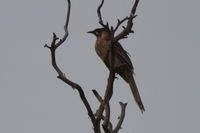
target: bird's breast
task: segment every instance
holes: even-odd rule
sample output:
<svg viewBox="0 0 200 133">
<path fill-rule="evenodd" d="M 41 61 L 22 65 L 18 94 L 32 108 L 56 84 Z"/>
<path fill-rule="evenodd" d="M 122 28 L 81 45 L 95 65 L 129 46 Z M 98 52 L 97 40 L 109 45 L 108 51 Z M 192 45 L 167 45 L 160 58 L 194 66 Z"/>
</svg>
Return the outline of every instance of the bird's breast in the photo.
<svg viewBox="0 0 200 133">
<path fill-rule="evenodd" d="M 95 49 L 98 56 L 104 61 L 105 61 L 108 55 L 109 46 L 107 41 L 105 40 L 98 40 L 98 38 L 95 45 Z"/>
</svg>

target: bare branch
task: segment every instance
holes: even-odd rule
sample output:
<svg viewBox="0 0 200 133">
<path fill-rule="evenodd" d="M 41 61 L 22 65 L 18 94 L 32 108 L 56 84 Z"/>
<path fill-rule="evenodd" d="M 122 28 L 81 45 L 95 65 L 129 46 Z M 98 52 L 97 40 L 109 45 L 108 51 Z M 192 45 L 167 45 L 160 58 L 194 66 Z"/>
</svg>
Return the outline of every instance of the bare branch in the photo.
<svg viewBox="0 0 200 133">
<path fill-rule="evenodd" d="M 135 2 L 132 8 L 130 15 L 129 14 L 127 25 L 122 32 L 119 33 L 114 39 L 115 42 L 121 39 L 122 39 L 128 35 L 130 34 L 128 33 L 132 33 L 135 31 L 132 31 L 133 23 L 133 19 L 137 16 L 135 15 L 136 11 L 139 1 L 140 0 L 135 0 Z"/>
<path fill-rule="evenodd" d="M 93 93 L 100 103 L 104 101 L 103 100 L 102 98 L 97 91 L 93 89 L 92 91 Z"/>
<path fill-rule="evenodd" d="M 121 126 L 125 117 L 125 111 L 127 103 L 123 103 L 121 102 L 119 103 L 121 107 L 121 116 L 120 114 L 119 120 L 117 124 L 112 133 L 116 133 L 120 130 L 118 129 L 121 129 Z"/>
<path fill-rule="evenodd" d="M 101 13 L 101 9 L 103 5 L 104 1 L 105 0 L 102 0 L 102 1 L 98 8 L 97 7 L 97 12 L 99 19 L 99 23 L 102 25 L 104 25 Z"/>
<path fill-rule="evenodd" d="M 58 66 L 56 62 L 55 52 L 58 47 L 62 45 L 65 40 L 67 39 L 68 35 L 68 28 L 70 16 L 71 5 L 71 1 L 69 0 L 68 1 L 68 8 L 66 22 L 64 27 L 65 33 L 63 37 L 57 42 L 56 42 L 59 38 L 57 37 L 55 33 L 53 33 L 53 39 L 50 47 L 46 43 L 44 47 L 46 47 L 50 49 L 51 53 L 52 66 L 53 66 L 58 75 L 57 78 L 58 78 L 70 86 L 74 89 L 77 89 L 79 93 L 80 97 L 86 108 L 88 112 L 88 114 L 93 124 L 95 133 L 99 133 L 96 124 L 96 120 L 92 110 L 87 99 L 86 99 L 85 95 L 81 86 L 74 82 L 68 79 Z"/>
<path fill-rule="evenodd" d="M 103 125 L 106 127 L 108 127 L 110 120 L 110 104 L 108 103 L 106 104 L 105 113 L 106 111 L 104 120 Z"/>
<path fill-rule="evenodd" d="M 109 28 L 109 27 L 108 23 L 104 24 L 101 13 L 101 9 L 104 3 L 104 0 L 102 0 L 98 8 L 97 9 L 97 13 L 99 20 L 99 24 L 101 25 L 105 28 Z"/>
<path fill-rule="evenodd" d="M 104 108 L 105 108 L 105 116 L 102 115 L 102 120 L 104 120 L 103 126 L 105 127 L 103 128 L 106 128 L 110 131 L 112 131 L 112 123 L 110 121 L 110 107 L 109 103 L 107 104 L 106 104 Z M 103 103 L 103 99 L 102 98 L 98 93 L 96 90 L 92 90 L 96 98 L 97 98 L 100 103 Z M 99 112 L 95 113 L 98 114 L 98 113 Z"/>
<path fill-rule="evenodd" d="M 128 20 L 128 17 L 123 18 L 125 19 L 119 20 L 118 18 L 118 22 L 114 30 L 114 32 L 116 32 L 120 25 L 127 20 Z"/>
<path fill-rule="evenodd" d="M 97 117 L 97 121 L 101 122 L 100 121 L 100 120 L 102 117 L 102 116 L 104 109 L 105 105 L 108 104 L 110 99 L 111 99 L 113 92 L 113 88 L 114 78 L 115 80 L 114 76 L 115 78 L 114 73 L 113 71 L 110 71 L 110 75 L 109 73 L 107 88 L 105 94 L 104 99 L 99 108 L 98 111 L 99 112 Z"/>
<path fill-rule="evenodd" d="M 70 16 L 71 8 L 71 1 L 70 0 L 66 0 L 68 1 L 68 7 L 66 21 L 64 27 L 65 34 L 64 34 L 63 38 L 59 40 L 59 41 L 56 45 L 56 47 L 59 47 L 67 38 L 69 33 L 68 32 L 68 28 Z"/>
</svg>

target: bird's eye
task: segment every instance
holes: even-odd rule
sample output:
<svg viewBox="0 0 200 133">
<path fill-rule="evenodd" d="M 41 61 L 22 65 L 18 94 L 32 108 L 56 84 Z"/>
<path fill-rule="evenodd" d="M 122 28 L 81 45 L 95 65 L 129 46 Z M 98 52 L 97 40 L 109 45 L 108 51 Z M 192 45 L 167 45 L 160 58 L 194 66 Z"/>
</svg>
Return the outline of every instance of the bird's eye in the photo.
<svg viewBox="0 0 200 133">
<path fill-rule="evenodd" d="M 98 36 L 99 36 L 99 32 L 97 31 L 95 31 L 95 35 Z"/>
</svg>

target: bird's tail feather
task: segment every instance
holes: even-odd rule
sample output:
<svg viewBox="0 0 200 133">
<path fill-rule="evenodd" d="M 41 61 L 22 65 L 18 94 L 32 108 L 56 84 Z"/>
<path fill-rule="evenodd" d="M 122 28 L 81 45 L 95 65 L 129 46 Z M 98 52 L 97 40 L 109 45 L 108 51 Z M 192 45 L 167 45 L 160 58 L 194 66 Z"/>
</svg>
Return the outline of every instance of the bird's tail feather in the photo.
<svg viewBox="0 0 200 133">
<path fill-rule="evenodd" d="M 135 100 L 139 107 L 142 113 L 145 111 L 144 105 L 143 104 L 138 90 L 134 79 L 132 75 L 131 75 L 129 79 L 129 84 L 133 95 Z"/>
</svg>

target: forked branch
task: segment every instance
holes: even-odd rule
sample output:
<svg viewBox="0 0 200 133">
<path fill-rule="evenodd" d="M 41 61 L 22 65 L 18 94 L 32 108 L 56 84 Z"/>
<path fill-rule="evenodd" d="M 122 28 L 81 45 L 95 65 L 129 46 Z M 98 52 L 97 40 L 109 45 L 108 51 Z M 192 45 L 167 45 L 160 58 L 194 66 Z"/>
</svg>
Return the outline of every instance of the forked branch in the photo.
<svg viewBox="0 0 200 133">
<path fill-rule="evenodd" d="M 105 108 L 105 116 L 102 115 L 102 120 L 104 121 L 103 124 L 104 129 L 106 129 L 111 132 L 112 130 L 112 123 L 110 121 L 110 107 L 109 103 L 107 103 L 104 108 Z M 102 98 L 98 93 L 96 90 L 92 90 L 95 96 L 101 104 L 102 103 L 104 102 Z M 99 112 L 95 113 L 98 114 L 98 113 Z"/>
<path fill-rule="evenodd" d="M 127 103 L 125 103 L 119 102 L 119 103 L 121 107 L 121 115 L 119 116 L 119 120 L 115 128 L 112 133 L 116 133 L 120 130 L 118 129 L 121 129 L 121 126 L 125 117 L 125 114 L 126 110 L 125 112 Z"/>
<path fill-rule="evenodd" d="M 115 29 L 115 31 L 117 30 L 122 23 L 126 20 L 128 20 L 127 23 L 126 27 L 122 27 L 124 28 L 123 31 L 120 32 L 114 39 L 114 41 L 119 41 L 120 39 L 127 38 L 127 35 L 129 35 L 129 33 L 133 33 L 134 31 L 132 30 L 133 24 L 133 19 L 138 15 L 135 15 L 136 11 L 139 1 L 140 0 L 135 0 L 135 2 L 133 6 L 130 14 L 129 17 L 127 17 L 124 19 L 120 21 L 118 21 L 118 23 Z"/>
<path fill-rule="evenodd" d="M 102 120 L 104 121 L 102 127 L 103 125 L 103 128 L 105 132 L 106 133 L 117 133 L 121 128 L 121 126 L 123 122 L 125 117 L 126 107 L 127 103 L 125 103 L 119 102 L 119 103 L 121 107 L 121 113 L 119 117 L 118 118 L 119 120 L 115 128 L 113 129 L 112 123 L 110 121 L 110 108 L 109 104 L 105 105 L 105 116 L 102 116 Z M 103 100 L 102 98 L 98 93 L 96 90 L 92 90 L 94 94 L 101 104 L 102 102 L 103 104 Z"/>
<path fill-rule="evenodd" d="M 58 66 L 56 62 L 55 52 L 58 47 L 62 45 L 65 40 L 67 39 L 68 35 L 68 28 L 70 16 L 71 5 L 71 1 L 69 0 L 67 0 L 68 4 L 68 7 L 66 21 L 64 28 L 65 32 L 65 33 L 61 40 L 57 37 L 55 33 L 53 33 L 53 38 L 50 46 L 49 47 L 46 43 L 44 47 L 46 47 L 50 49 L 51 53 L 52 66 L 53 66 L 58 75 L 57 78 L 58 78 L 70 86 L 74 89 L 77 89 L 79 93 L 80 97 L 86 108 L 88 112 L 88 114 L 93 124 L 95 133 L 98 133 L 98 130 L 96 124 L 96 120 L 92 110 L 88 101 L 85 96 L 85 95 L 81 86 L 67 78 L 65 75 Z"/>
<path fill-rule="evenodd" d="M 118 18 L 118 21 L 116 27 L 114 28 L 114 32 L 116 32 L 121 24 L 130 18 L 126 17 L 124 19 L 120 20 Z"/>
</svg>

